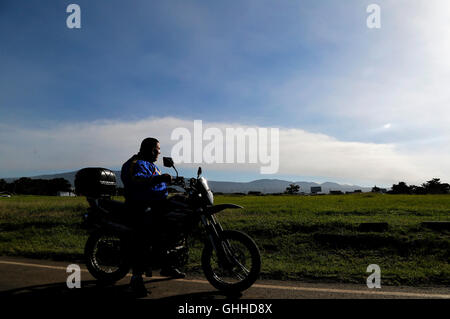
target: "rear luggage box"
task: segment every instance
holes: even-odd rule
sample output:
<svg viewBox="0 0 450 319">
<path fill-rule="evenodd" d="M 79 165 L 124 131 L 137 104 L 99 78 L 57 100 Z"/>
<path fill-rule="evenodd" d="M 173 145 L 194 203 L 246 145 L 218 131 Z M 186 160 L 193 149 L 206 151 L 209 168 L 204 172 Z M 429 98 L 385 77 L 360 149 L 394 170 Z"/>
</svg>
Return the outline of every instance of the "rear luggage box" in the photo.
<svg viewBox="0 0 450 319">
<path fill-rule="evenodd" d="M 113 171 L 105 168 L 95 167 L 90 167 L 88 168 L 84 168 L 78 171 L 75 177 L 75 191 L 77 195 L 82 195 L 87 197 L 100 198 L 110 197 L 116 195 L 116 177 Z"/>
</svg>

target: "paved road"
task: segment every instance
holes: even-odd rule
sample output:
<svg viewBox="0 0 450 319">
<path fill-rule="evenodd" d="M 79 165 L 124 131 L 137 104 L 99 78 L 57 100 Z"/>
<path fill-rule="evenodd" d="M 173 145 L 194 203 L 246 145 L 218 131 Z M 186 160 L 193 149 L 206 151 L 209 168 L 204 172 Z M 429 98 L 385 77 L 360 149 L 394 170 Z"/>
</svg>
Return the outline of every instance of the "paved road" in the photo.
<svg viewBox="0 0 450 319">
<path fill-rule="evenodd" d="M 185 279 L 171 280 L 163 277 L 156 276 L 146 279 L 146 286 L 152 293 L 146 298 L 177 301 L 194 300 L 217 300 L 230 298 L 253 299 L 343 299 L 350 298 L 354 299 L 383 298 L 395 299 L 426 298 L 450 299 L 450 288 L 383 287 L 379 289 L 369 289 L 364 283 L 360 285 L 292 282 L 278 281 L 259 281 L 241 295 L 232 297 L 223 295 L 214 288 L 202 277 L 189 277 Z M 127 290 L 130 277 L 125 278 L 113 286 L 103 287 L 98 286 L 93 278 L 82 264 L 81 266 L 81 289 L 69 289 L 66 284 L 68 262 L 61 262 L 8 257 L 0 257 L 0 297 L 51 297 L 71 296 L 91 298 L 95 296 L 128 298 L 132 297 Z"/>
</svg>

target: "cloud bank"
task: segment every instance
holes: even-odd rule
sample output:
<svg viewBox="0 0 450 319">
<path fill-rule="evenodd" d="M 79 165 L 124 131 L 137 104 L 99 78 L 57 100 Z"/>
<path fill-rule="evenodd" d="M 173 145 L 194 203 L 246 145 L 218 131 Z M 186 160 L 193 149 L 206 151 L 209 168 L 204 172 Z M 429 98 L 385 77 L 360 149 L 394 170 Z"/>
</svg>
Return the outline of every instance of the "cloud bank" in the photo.
<svg viewBox="0 0 450 319">
<path fill-rule="evenodd" d="M 35 171 L 44 172 L 67 171 L 89 166 L 97 166 L 117 168 L 133 154 L 137 152 L 142 139 L 149 136 L 157 137 L 161 143 L 163 156 L 171 156 L 171 148 L 178 142 L 170 138 L 174 129 L 182 127 L 192 131 L 194 121 L 170 117 L 159 118 L 155 117 L 137 121 L 98 121 L 56 126 L 43 129 L 33 129 L 21 128 L 4 125 L 0 125 L 0 147 L 1 151 L 0 176 L 7 177 L 17 176 L 19 172 Z M 275 175 L 260 175 L 264 178 L 275 178 L 279 175 L 290 176 L 320 176 L 332 179 L 346 180 L 350 183 L 383 184 L 387 185 L 402 180 L 412 183 L 419 183 L 433 177 L 450 178 L 450 171 L 443 165 L 448 161 L 448 157 L 435 155 L 430 153 L 425 156 L 421 154 L 401 153 L 395 144 L 381 144 L 343 141 L 327 135 L 308 132 L 304 130 L 279 127 L 279 171 Z M 260 164 L 203 164 L 204 169 L 235 172 L 249 171 L 258 172 Z M 227 128 L 248 128 L 248 126 L 236 123 L 203 122 L 204 129 L 215 127 L 223 131 Z M 186 168 L 196 164 L 184 164 Z M 247 159 L 252 154 L 245 154 Z"/>
</svg>

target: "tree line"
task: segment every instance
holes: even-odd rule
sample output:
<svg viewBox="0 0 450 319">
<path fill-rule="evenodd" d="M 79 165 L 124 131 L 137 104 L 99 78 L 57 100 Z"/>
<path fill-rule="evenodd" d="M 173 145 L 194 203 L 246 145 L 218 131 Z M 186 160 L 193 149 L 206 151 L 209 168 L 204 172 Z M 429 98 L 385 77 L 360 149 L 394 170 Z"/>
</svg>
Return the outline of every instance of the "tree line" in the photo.
<svg viewBox="0 0 450 319">
<path fill-rule="evenodd" d="M 412 185 L 408 185 L 404 182 L 400 182 L 397 184 L 393 184 L 392 189 L 386 193 L 391 194 L 415 194 L 419 195 L 432 194 L 450 194 L 450 185 L 447 183 L 442 183 L 439 178 L 433 178 L 433 179 L 424 183 L 420 186 Z M 373 187 L 372 192 L 380 192 L 381 189 L 377 187 Z"/>
<path fill-rule="evenodd" d="M 400 182 L 392 185 L 392 189 L 388 191 L 382 189 L 376 186 L 372 188 L 372 192 L 377 193 L 381 193 L 385 192 L 389 194 L 415 194 L 419 195 L 432 194 L 450 194 L 450 185 L 447 183 L 442 183 L 439 178 L 434 178 L 426 182 L 419 186 L 413 185 L 408 185 L 404 182 Z M 295 184 L 291 184 L 285 189 L 285 194 L 291 194 L 289 195 L 297 194 L 300 190 L 300 186 Z"/>
<path fill-rule="evenodd" d="M 44 179 L 34 179 L 23 177 L 10 183 L 6 182 L 4 179 L 0 179 L 0 192 L 7 192 L 12 194 L 35 195 L 48 195 L 50 196 L 57 195 L 58 192 L 70 192 L 72 189 L 70 182 L 63 178 L 56 178 L 48 180 Z"/>
</svg>

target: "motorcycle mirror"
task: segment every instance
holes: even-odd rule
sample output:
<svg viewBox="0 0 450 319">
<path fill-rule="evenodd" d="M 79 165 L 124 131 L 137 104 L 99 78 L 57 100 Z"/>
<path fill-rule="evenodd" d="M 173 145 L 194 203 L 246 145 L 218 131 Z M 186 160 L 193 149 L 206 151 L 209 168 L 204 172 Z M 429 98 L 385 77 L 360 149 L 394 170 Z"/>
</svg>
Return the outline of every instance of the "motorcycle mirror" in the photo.
<svg viewBox="0 0 450 319">
<path fill-rule="evenodd" d="M 174 163 L 172 158 L 170 157 L 163 157 L 163 163 L 165 167 L 169 167 L 169 168 L 174 166 Z"/>
<path fill-rule="evenodd" d="M 202 170 L 200 166 L 198 169 L 197 175 L 199 176 L 197 178 L 202 174 Z"/>
</svg>

